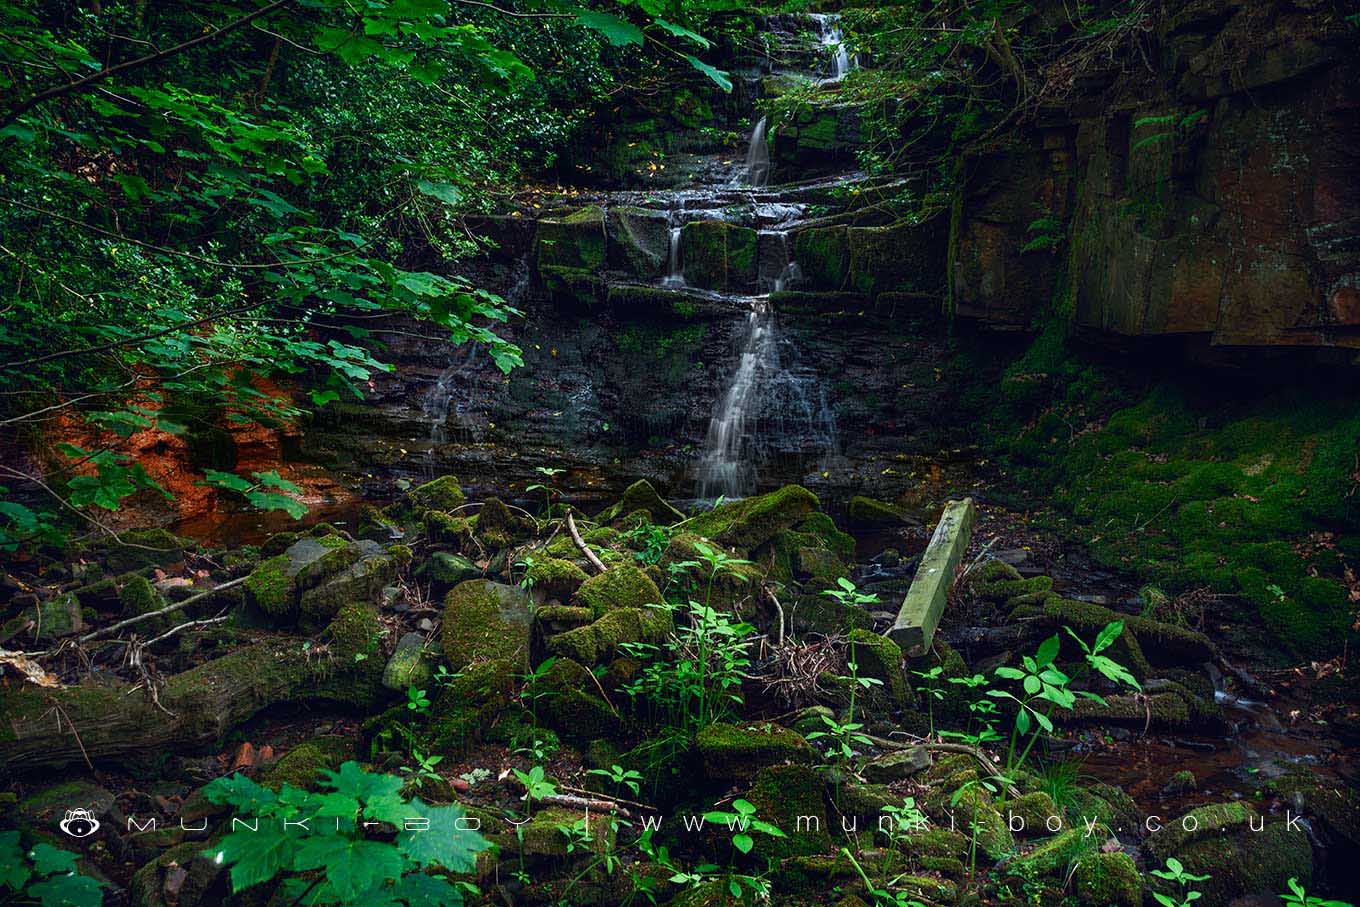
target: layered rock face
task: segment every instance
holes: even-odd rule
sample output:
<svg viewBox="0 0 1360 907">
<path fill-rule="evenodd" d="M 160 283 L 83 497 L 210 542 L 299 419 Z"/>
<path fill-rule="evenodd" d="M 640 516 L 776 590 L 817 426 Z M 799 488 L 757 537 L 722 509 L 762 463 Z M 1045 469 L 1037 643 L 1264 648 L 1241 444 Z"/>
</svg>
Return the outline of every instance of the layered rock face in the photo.
<svg viewBox="0 0 1360 907">
<path fill-rule="evenodd" d="M 1345 350 L 1360 348 L 1360 70 L 1356 59 L 1357 33 L 1327 3 L 1271 4 L 1219 0 L 1182 4 L 1160 20 L 1157 33 L 1147 37 L 1146 65 L 1089 74 L 1072 104 L 1042 113 L 1041 125 L 1019 135 L 1007 149 L 965 161 L 967 184 L 956 212 L 951 279 L 955 314 L 995 329 L 1028 329 L 1051 296 L 1065 264 L 1069 268 L 1076 325 L 1095 335 L 1138 337 L 1181 335 L 1218 347 L 1282 347 Z M 1045 235 L 1065 238 L 1065 243 L 1044 242 Z"/>
</svg>

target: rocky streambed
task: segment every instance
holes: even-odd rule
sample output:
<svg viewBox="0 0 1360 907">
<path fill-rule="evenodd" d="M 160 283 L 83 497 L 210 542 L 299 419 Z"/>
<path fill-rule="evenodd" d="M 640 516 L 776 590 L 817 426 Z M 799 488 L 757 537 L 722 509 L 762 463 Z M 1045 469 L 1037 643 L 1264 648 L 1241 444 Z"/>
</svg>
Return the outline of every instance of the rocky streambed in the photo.
<svg viewBox="0 0 1360 907">
<path fill-rule="evenodd" d="M 7 658 L 34 671 L 31 682 L 6 689 L 0 751 L 10 787 L 8 812 L 27 836 L 79 852 L 81 870 L 108 884 L 108 902 L 146 905 L 278 902 L 278 879 L 238 891 L 214 849 L 240 816 L 203 786 L 236 772 L 272 791 L 325 789 L 325 772 L 352 761 L 393 777 L 399 796 L 455 805 L 491 846 L 457 877 L 477 887 L 481 903 L 726 903 L 732 882 L 787 904 L 868 902 L 879 889 L 938 906 L 959 902 L 1136 905 L 1167 884 L 1149 873 L 1172 858 L 1199 875 L 1206 905 L 1284 891 L 1288 878 L 1347 894 L 1346 859 L 1357 843 L 1344 746 L 1324 732 L 1337 677 L 1266 675 L 1179 616 L 1176 603 L 1094 569 L 1004 509 L 985 507 L 931 649 L 904 653 L 882 633 L 890 624 L 942 499 L 913 506 L 855 498 L 838 526 L 815 495 L 798 485 L 686 515 L 642 480 L 597 514 L 567 513 L 547 478 L 532 509 L 467 497 L 449 475 L 413 488 L 389 506 L 223 551 L 158 531 L 92 546 L 70 563 L 6 578 L 23 612 L 5 626 Z M 737 842 L 723 823 L 739 802 L 775 830 Z M 102 824 L 89 839 L 62 835 L 59 820 L 81 807 Z M 1036 700 L 1023 679 L 1031 671 L 1064 693 Z M 1128 674 L 1093 671 L 1085 646 L 1114 660 Z M 1034 719 L 1010 746 L 1021 700 Z"/>
</svg>

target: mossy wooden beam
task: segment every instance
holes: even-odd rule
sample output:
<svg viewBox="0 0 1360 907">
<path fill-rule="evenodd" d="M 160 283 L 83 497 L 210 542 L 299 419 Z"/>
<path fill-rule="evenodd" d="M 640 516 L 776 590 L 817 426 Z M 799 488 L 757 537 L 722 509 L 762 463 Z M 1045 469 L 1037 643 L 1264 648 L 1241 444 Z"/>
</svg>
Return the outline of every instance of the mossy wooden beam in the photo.
<svg viewBox="0 0 1360 907">
<path fill-rule="evenodd" d="M 949 590 L 954 578 L 956 569 L 969 543 L 976 510 L 971 498 L 947 503 L 937 525 L 893 626 L 887 635 L 906 653 L 928 650 L 945 607 Z"/>
</svg>

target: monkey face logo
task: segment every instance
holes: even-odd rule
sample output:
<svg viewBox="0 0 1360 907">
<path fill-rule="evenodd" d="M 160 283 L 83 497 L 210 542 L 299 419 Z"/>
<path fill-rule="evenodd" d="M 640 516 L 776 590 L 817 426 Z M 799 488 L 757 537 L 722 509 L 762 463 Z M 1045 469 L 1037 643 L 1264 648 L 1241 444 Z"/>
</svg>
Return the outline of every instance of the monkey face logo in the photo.
<svg viewBox="0 0 1360 907">
<path fill-rule="evenodd" d="M 94 834 L 99 828 L 101 823 L 94 817 L 88 809 L 79 808 L 66 811 L 65 818 L 58 824 L 62 831 L 68 835 L 77 838 L 85 838 Z"/>
</svg>

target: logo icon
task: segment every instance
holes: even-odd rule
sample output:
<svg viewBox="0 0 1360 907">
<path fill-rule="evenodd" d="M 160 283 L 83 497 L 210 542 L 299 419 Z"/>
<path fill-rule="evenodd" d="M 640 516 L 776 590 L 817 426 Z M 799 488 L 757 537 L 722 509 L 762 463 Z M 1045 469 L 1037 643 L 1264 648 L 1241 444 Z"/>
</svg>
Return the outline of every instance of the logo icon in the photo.
<svg viewBox="0 0 1360 907">
<path fill-rule="evenodd" d="M 88 809 L 78 808 L 66 811 L 65 818 L 58 824 L 62 831 L 71 837 L 84 838 L 91 836 L 99 829 L 101 823 L 96 819 Z"/>
</svg>

